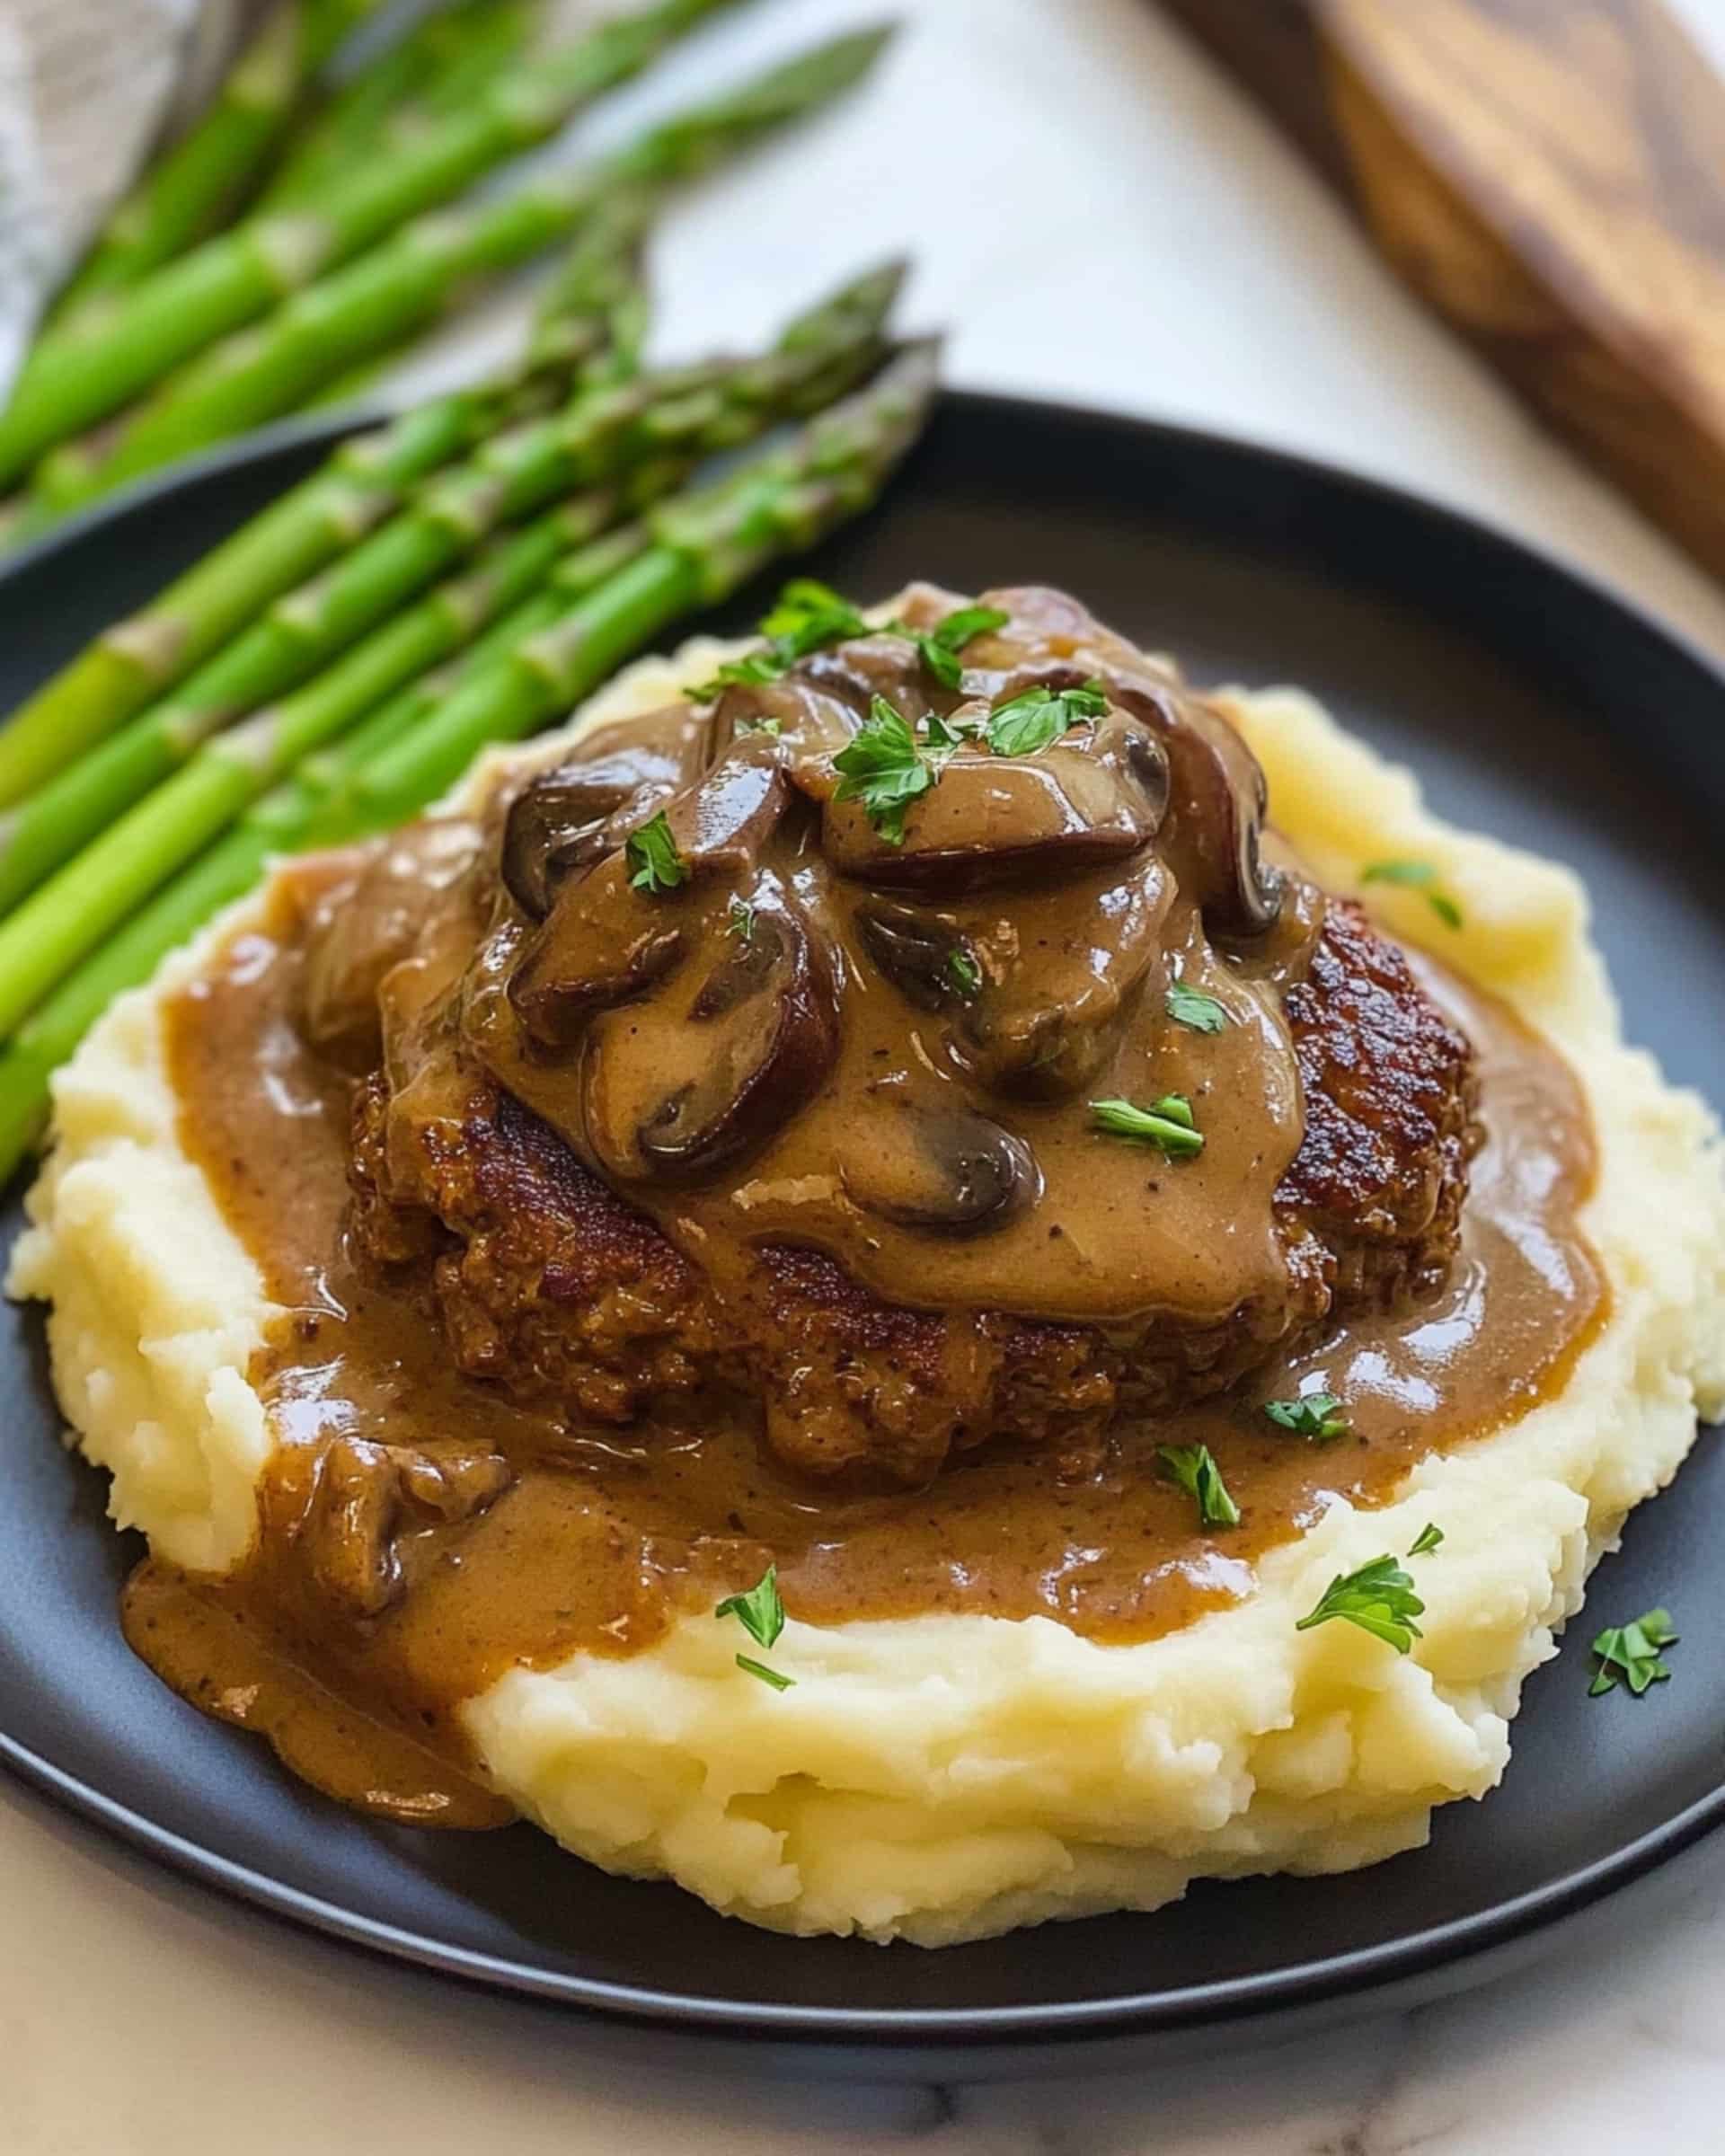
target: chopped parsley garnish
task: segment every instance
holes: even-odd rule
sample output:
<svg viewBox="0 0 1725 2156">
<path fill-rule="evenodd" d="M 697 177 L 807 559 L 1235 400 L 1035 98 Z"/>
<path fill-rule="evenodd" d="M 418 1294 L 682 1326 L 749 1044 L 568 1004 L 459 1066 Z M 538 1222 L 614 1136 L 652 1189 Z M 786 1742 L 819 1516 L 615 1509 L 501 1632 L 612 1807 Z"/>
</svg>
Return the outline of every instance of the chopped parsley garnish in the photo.
<svg viewBox="0 0 1725 2156">
<path fill-rule="evenodd" d="M 960 692 L 962 685 L 961 653 L 964 646 L 975 637 L 1004 626 L 1011 617 L 1004 611 L 978 605 L 960 609 L 944 618 L 932 632 L 922 632 L 900 622 L 891 624 L 892 632 L 915 643 L 924 669 L 938 685 L 951 692 Z"/>
<path fill-rule="evenodd" d="M 979 991 L 982 981 L 981 968 L 975 959 L 967 951 L 955 950 L 947 958 L 946 969 L 950 978 L 960 994 L 968 1000 L 974 997 Z"/>
<path fill-rule="evenodd" d="M 1172 1158 L 1191 1157 L 1203 1150 L 1204 1136 L 1197 1130 L 1190 1101 L 1184 1096 L 1170 1093 L 1145 1108 L 1124 1099 L 1095 1100 L 1089 1103 L 1096 1127 L 1106 1134 L 1159 1146 Z"/>
<path fill-rule="evenodd" d="M 1230 1021 L 1224 1005 L 1215 998 L 1175 980 L 1167 989 L 1164 998 L 1166 1012 L 1175 1022 L 1204 1034 L 1219 1034 Z"/>
<path fill-rule="evenodd" d="M 1207 1445 L 1200 1445 L 1184 1447 L 1159 1446 L 1158 1458 L 1164 1472 L 1195 1500 L 1201 1525 L 1232 1526 L 1240 1524 L 1241 1513 L 1225 1487 L 1220 1470 Z"/>
<path fill-rule="evenodd" d="M 1411 1558 L 1430 1553 L 1439 1549 L 1445 1539 L 1445 1533 L 1434 1524 L 1428 1523 L 1410 1548 L 1408 1554 Z"/>
<path fill-rule="evenodd" d="M 1295 1629 L 1304 1631 L 1336 1618 L 1351 1623 L 1405 1655 L 1422 1632 L 1415 1621 L 1426 1606 L 1414 1591 L 1412 1579 L 1393 1556 L 1386 1555 L 1366 1564 L 1351 1574 L 1337 1576 L 1309 1615 L 1298 1621 Z"/>
<path fill-rule="evenodd" d="M 797 1680 L 739 1652 L 735 1657 L 736 1666 L 766 1683 L 780 1692 L 793 1687 Z"/>
<path fill-rule="evenodd" d="M 858 610 L 840 595 L 813 579 L 794 579 L 783 588 L 777 604 L 759 625 L 769 649 L 720 666 L 713 678 L 684 692 L 692 702 L 715 701 L 729 685 L 759 685 L 778 680 L 801 659 L 828 645 L 869 633 L 869 625 Z M 777 722 L 765 722 L 775 732 Z"/>
<path fill-rule="evenodd" d="M 660 810 L 646 824 L 628 837 L 625 851 L 628 862 L 634 871 L 630 878 L 631 886 L 650 893 L 675 888 L 688 880 L 689 866 L 678 849 L 664 810 Z"/>
<path fill-rule="evenodd" d="M 1022 756 L 1039 753 L 1061 738 L 1071 729 L 1104 714 L 1108 700 L 1099 683 L 1092 682 L 1081 687 L 1057 690 L 1043 685 L 1033 686 L 992 710 L 986 728 L 990 748 L 996 755 Z"/>
<path fill-rule="evenodd" d="M 770 1564 L 760 1581 L 752 1589 L 726 1597 L 713 1612 L 716 1617 L 735 1616 L 758 1644 L 770 1649 L 783 1631 L 786 1618 L 777 1583 L 776 1564 Z"/>
<path fill-rule="evenodd" d="M 979 722 L 954 720 L 931 711 L 923 720 L 924 738 L 929 749 L 943 755 L 950 754 L 979 731 Z"/>
<path fill-rule="evenodd" d="M 734 896 L 729 905 L 728 932 L 747 946 L 753 941 L 756 915 L 754 907 Z"/>
<path fill-rule="evenodd" d="M 1351 1426 L 1336 1396 L 1321 1392 L 1294 1399 L 1267 1402 L 1263 1410 L 1267 1417 L 1279 1426 L 1309 1439 L 1322 1443 L 1347 1434 Z"/>
<path fill-rule="evenodd" d="M 774 738 L 780 738 L 783 721 L 775 718 L 762 718 L 742 717 L 735 723 L 734 732 L 740 737 L 762 735 Z"/>
<path fill-rule="evenodd" d="M 1438 879 L 1437 868 L 1431 862 L 1415 858 L 1385 859 L 1367 865 L 1361 872 L 1361 884 L 1385 883 L 1421 890 L 1431 910 L 1451 929 L 1460 929 L 1464 922 L 1461 909 L 1454 899 L 1434 887 Z"/>
<path fill-rule="evenodd" d="M 1449 928 L 1458 931 L 1463 925 L 1463 915 L 1457 903 L 1445 893 L 1434 891 L 1427 894 L 1427 903 L 1434 914 Z"/>
<path fill-rule="evenodd" d="M 786 669 L 769 651 L 749 655 L 739 660 L 724 662 L 708 681 L 686 689 L 684 694 L 691 702 L 710 702 L 719 698 L 729 685 L 758 685 L 776 681 Z"/>
<path fill-rule="evenodd" d="M 878 694 L 871 700 L 871 715 L 848 745 L 834 759 L 834 767 L 842 776 L 835 799 L 859 800 L 876 833 L 890 845 L 903 844 L 905 816 L 911 803 L 933 786 L 937 774 L 934 764 L 901 712 Z"/>
<path fill-rule="evenodd" d="M 792 579 L 782 589 L 776 605 L 759 624 L 761 632 L 791 664 L 829 644 L 868 634 L 870 627 L 858 609 L 831 588 L 811 578 Z"/>
<path fill-rule="evenodd" d="M 1673 1627 L 1668 1611 L 1661 1607 L 1651 1610 L 1629 1624 L 1604 1629 L 1594 1639 L 1591 1650 L 1597 1666 L 1588 1696 L 1598 1696 L 1614 1689 L 1621 1681 L 1636 1698 L 1645 1693 L 1653 1683 L 1668 1680 L 1672 1673 L 1660 1661 L 1661 1651 L 1677 1642 L 1679 1636 Z"/>
</svg>

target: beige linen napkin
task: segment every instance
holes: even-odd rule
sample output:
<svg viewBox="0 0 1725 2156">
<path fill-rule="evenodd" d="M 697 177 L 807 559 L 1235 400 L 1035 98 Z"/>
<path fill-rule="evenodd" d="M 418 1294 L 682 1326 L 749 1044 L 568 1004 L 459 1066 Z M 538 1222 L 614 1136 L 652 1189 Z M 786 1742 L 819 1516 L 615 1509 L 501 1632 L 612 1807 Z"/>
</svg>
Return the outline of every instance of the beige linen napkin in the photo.
<svg viewBox="0 0 1725 2156">
<path fill-rule="evenodd" d="M 237 0 L 0 0 L 0 390 L 10 381 L 40 306 L 169 119 L 177 97 L 196 98 L 234 33 Z"/>
</svg>

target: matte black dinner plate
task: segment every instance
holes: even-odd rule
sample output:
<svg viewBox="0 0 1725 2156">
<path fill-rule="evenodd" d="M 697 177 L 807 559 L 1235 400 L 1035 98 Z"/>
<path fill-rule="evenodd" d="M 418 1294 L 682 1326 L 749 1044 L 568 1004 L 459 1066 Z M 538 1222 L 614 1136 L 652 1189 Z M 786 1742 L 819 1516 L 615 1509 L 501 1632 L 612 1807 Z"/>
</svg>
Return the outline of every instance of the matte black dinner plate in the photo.
<svg viewBox="0 0 1725 2156">
<path fill-rule="evenodd" d="M 128 1656 L 115 1621 L 116 1593 L 137 1550 L 104 1521 L 104 1479 L 62 1452 L 36 1314 L 8 1310 L 1 1321 L 0 1753 L 22 1774 L 185 1872 L 340 1938 L 495 1987 L 562 2001 L 614 2035 L 673 2032 L 680 2057 L 740 2036 L 777 2046 L 781 2067 L 874 2074 L 986 2073 L 1097 2061 L 1084 2038 L 1137 2047 L 1295 2028 L 1454 1987 L 1535 1952 L 1595 1904 L 1725 1820 L 1725 1567 L 1718 1559 L 1725 1454 L 1706 1436 L 1673 1492 L 1638 1513 L 1561 1656 L 1529 1683 L 1507 1780 L 1486 1804 L 1446 1807 L 1426 1850 L 1346 1878 L 1204 1885 L 1162 1913 L 1060 1924 L 944 1952 L 781 1939 L 716 1916 L 675 1889 L 608 1879 L 525 1826 L 478 1837 L 398 1831 L 354 1817 L 288 1779 L 261 1743 L 201 1719 Z M 1725 682 L 1699 658 L 1608 595 L 1502 537 L 1393 490 L 1232 440 L 1033 403 L 954 394 L 883 508 L 822 550 L 813 570 L 864 597 L 919 574 L 963 588 L 1039 579 L 1068 587 L 1137 640 L 1178 651 L 1197 680 L 1305 683 L 1364 736 L 1420 771 L 1440 813 L 1570 862 L 1586 878 L 1633 1038 L 1717 1100 L 1725 976 Z M 0 579 L 0 709 L 308 467 L 327 433 L 246 451 L 89 521 Z M 1643 1698 L 1588 1699 L 1587 1637 L 1662 1602 L 1682 1628 L 1671 1681 Z M 725 614 L 733 628 L 760 611 L 759 589 Z"/>
</svg>

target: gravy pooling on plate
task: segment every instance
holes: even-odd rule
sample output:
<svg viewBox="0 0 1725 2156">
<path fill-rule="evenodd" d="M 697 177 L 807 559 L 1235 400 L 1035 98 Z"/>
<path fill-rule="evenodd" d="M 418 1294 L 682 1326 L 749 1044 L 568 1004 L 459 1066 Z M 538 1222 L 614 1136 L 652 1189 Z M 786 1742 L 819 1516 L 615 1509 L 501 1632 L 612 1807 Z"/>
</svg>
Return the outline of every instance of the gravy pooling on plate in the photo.
<svg viewBox="0 0 1725 2156">
<path fill-rule="evenodd" d="M 172 1008 L 169 1045 L 185 1141 L 288 1315 L 252 1370 L 277 1436 L 252 1556 L 218 1580 L 146 1563 L 128 1590 L 128 1637 L 186 1697 L 262 1729 L 308 1780 L 394 1817 L 480 1825 L 507 1814 L 471 1778 L 455 1710 L 515 1664 L 635 1651 L 776 1563 L 785 1604 L 811 1623 L 943 1612 L 1050 1617 L 1097 1640 L 1146 1639 L 1249 1594 L 1256 1554 L 1302 1532 L 1336 1494 L 1369 1504 L 1424 1455 L 1497 1427 L 1558 1388 L 1606 1301 L 1579 1216 L 1594 1173 L 1588 1116 L 1568 1067 L 1498 1003 L 1389 945 L 1268 837 L 1258 769 L 1224 720 L 1057 594 L 1006 592 L 987 601 L 1009 620 L 966 645 L 961 688 L 942 689 L 906 636 L 845 637 L 778 676 L 584 742 L 565 766 L 468 822 L 294 870 Z M 880 725 L 883 696 L 914 744 L 903 837 L 840 786 L 834 759 Z M 1243 1515 L 1237 1528 L 1200 1529 L 1157 1448 L 1208 1445 Z M 1346 1402 L 1348 1431 L 1319 1445 L 1269 1421 L 1264 1403 L 1322 1390 Z M 1000 753 L 993 715 L 1077 690 L 1064 731 Z M 1097 1100 L 1179 1105 L 1162 1143 L 1135 1144 L 1098 1123 Z M 643 831 L 663 813 L 680 877 L 641 881 Z M 925 633 L 958 603 L 919 591 L 907 616 Z M 1220 1011 L 1195 1027 L 1172 1015 L 1176 986 Z"/>
</svg>

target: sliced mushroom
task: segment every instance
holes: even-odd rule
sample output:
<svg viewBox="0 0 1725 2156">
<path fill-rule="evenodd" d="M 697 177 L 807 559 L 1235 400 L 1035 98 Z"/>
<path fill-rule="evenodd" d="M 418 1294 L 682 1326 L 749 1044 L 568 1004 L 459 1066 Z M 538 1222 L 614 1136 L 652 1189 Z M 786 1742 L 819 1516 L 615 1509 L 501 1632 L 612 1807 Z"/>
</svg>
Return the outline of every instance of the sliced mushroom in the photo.
<svg viewBox="0 0 1725 2156">
<path fill-rule="evenodd" d="M 645 897 L 632 886 L 627 856 L 618 850 L 579 882 L 566 888 L 546 921 L 524 944 L 508 981 L 508 999 L 528 1038 L 544 1050 L 573 1047 L 593 1013 L 640 995 L 671 971 L 686 949 L 681 907 Z"/>
<path fill-rule="evenodd" d="M 329 1055 L 364 1061 L 375 1056 L 379 1038 L 378 992 L 387 973 L 448 922 L 458 926 L 469 914 L 465 884 L 478 855 L 482 837 L 478 826 L 464 818 L 436 818 L 412 825 L 357 854 L 352 873 L 327 887 L 313 909 L 305 941 L 304 1026 L 308 1039 Z"/>
<path fill-rule="evenodd" d="M 666 810 L 680 851 L 693 868 L 720 875 L 731 875 L 752 869 L 783 814 L 789 796 L 779 752 L 769 739 L 748 739 L 740 744 L 702 781 Z"/>
<path fill-rule="evenodd" d="M 511 805 L 505 824 L 501 853 L 502 879 L 517 903 L 531 920 L 544 920 L 561 887 L 572 876 L 596 864 L 625 835 L 613 829 L 613 819 L 626 809 L 629 828 L 649 818 L 658 807 L 694 779 L 706 748 L 707 729 L 685 704 L 641 720 L 597 729 L 582 744 L 580 753 L 528 782 Z"/>
<path fill-rule="evenodd" d="M 854 918 L 862 944 L 882 973 L 910 1003 L 925 1011 L 948 1012 L 960 1008 L 968 1000 L 953 958 L 971 958 L 968 941 L 950 917 L 929 914 L 884 899 L 870 898 L 858 906 Z"/>
<path fill-rule="evenodd" d="M 903 843 L 896 846 L 876 831 L 860 801 L 828 800 L 823 808 L 823 848 L 838 871 L 885 888 L 959 894 L 1039 873 L 1067 873 L 1128 857 L 1150 843 L 1160 824 L 1165 793 L 1156 747 L 1141 729 L 1118 724 L 1080 733 L 1036 755 L 1007 757 L 969 744 L 949 757 L 933 785 L 915 801 L 906 823 Z"/>
<path fill-rule="evenodd" d="M 1155 732 L 1166 753 L 1172 781 L 1172 825 L 1182 883 L 1193 891 L 1213 929 L 1245 937 L 1261 936 L 1274 924 L 1281 906 L 1286 879 L 1261 856 L 1260 838 L 1269 798 L 1263 771 L 1240 734 L 1204 701 L 1146 675 L 1110 674 L 1109 693 Z"/>
<path fill-rule="evenodd" d="M 582 1109 L 587 1143 L 601 1167 L 621 1179 L 697 1180 L 758 1149 L 804 1107 L 832 1069 L 838 1046 L 837 997 L 827 949 L 777 877 L 766 870 L 738 897 L 708 907 L 688 964 L 673 989 L 632 1010 L 613 1013 L 595 1029 L 585 1064 Z"/>
<path fill-rule="evenodd" d="M 818 654 L 801 664 L 796 674 L 769 683 L 730 685 L 726 691 L 715 714 L 721 739 L 739 743 L 765 735 L 781 742 L 799 759 L 829 755 L 844 747 L 869 711 L 870 681 L 846 664 L 843 651 Z"/>
<path fill-rule="evenodd" d="M 1113 702 L 1137 717 L 1167 753 L 1173 783 L 1171 840 L 1180 848 L 1181 881 L 1196 892 L 1212 926 L 1236 936 L 1261 937 L 1277 918 L 1284 893 L 1284 878 L 1260 857 L 1259 841 L 1266 805 L 1263 775 L 1245 742 L 1222 715 L 1185 688 L 1176 668 L 1148 658 L 1101 623 L 1070 596 L 1047 588 L 1023 587 L 985 592 L 980 603 L 1006 611 L 1013 619 L 998 642 L 1005 649 L 1020 639 L 1030 648 L 1017 667 L 980 670 L 977 681 L 995 703 L 1041 681 L 1066 686 L 1078 680 L 1100 679 Z"/>
<path fill-rule="evenodd" d="M 846 1193 L 862 1209 L 898 1225 L 936 1234 L 972 1236 L 997 1231 L 1035 1202 L 1042 1189 L 1040 1171 L 1027 1143 L 969 1109 L 930 1108 L 902 1100 L 863 1124 L 840 1167 Z"/>
<path fill-rule="evenodd" d="M 1066 1099 L 1084 1086 L 1106 1061 L 1148 980 L 1162 974 L 1163 925 L 1175 892 L 1172 876 L 1156 853 L 1146 853 L 1118 879 L 1100 874 L 1057 892 L 1038 894 L 1011 963 L 995 968 L 986 994 L 965 1005 L 953 1031 L 953 1045 L 967 1070 L 992 1091 L 1023 1099 Z"/>
<path fill-rule="evenodd" d="M 596 775 L 578 767 L 548 773 L 526 790 L 512 805 L 506 824 L 501 856 L 502 877 L 509 892 L 528 919 L 542 922 L 548 915 L 559 891 L 570 878 L 594 865 L 617 842 L 609 831 L 612 817 L 638 793 L 633 786 L 619 787 L 602 773 Z M 651 788 L 652 798 L 663 800 L 664 791 Z"/>
<path fill-rule="evenodd" d="M 509 1001 L 532 1040 L 545 1049 L 571 1047 L 594 1012 L 641 995 L 675 969 L 689 945 L 687 889 L 644 892 L 635 888 L 625 844 L 562 890 L 548 917 L 524 948 L 509 984 Z M 663 810 L 691 879 L 738 874 L 750 870 L 783 814 L 789 793 L 776 747 L 746 741 Z M 639 793 L 608 829 L 633 828 L 648 817 Z"/>
<path fill-rule="evenodd" d="M 476 1516 L 496 1501 L 515 1478 L 508 1462 L 498 1454 L 482 1454 L 438 1458 L 416 1449 L 345 1436 L 333 1437 L 321 1447 L 305 1509 L 293 1532 L 306 1553 L 312 1577 L 322 1594 L 354 1620 L 376 1619 L 398 1597 L 405 1583 L 398 1541 L 403 1532 L 434 1524 L 456 1524 Z"/>
</svg>

